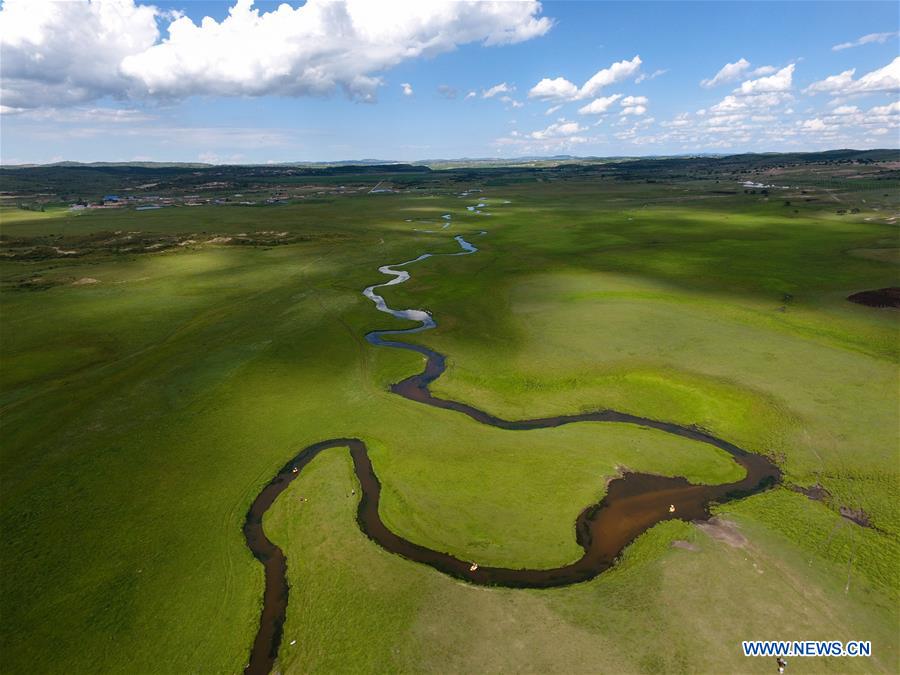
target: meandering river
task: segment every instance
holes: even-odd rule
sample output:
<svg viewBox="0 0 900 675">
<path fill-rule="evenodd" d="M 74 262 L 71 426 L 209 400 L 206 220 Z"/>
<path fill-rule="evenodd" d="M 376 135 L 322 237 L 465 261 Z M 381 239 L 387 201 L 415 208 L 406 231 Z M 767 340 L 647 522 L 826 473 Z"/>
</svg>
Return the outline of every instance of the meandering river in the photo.
<svg viewBox="0 0 900 675">
<path fill-rule="evenodd" d="M 673 478 L 641 473 L 627 473 L 610 481 L 603 500 L 583 510 L 575 522 L 575 539 L 585 552 L 577 561 L 553 569 L 522 569 L 478 566 L 466 560 L 416 544 L 391 531 L 379 517 L 381 487 L 364 442 L 356 438 L 328 439 L 304 448 L 278 472 L 253 501 L 242 528 L 248 547 L 265 568 L 265 587 L 260 624 L 245 672 L 249 675 L 263 675 L 272 669 L 280 647 L 289 593 L 286 559 L 282 550 L 265 536 L 262 524 L 264 514 L 287 487 L 322 450 L 344 448 L 350 452 L 361 491 L 357 512 L 357 525 L 373 541 L 386 550 L 431 567 L 440 572 L 479 585 L 530 588 L 559 587 L 589 580 L 611 567 L 622 550 L 639 535 L 657 523 L 670 519 L 697 520 L 709 519 L 709 504 L 726 502 L 761 491 L 780 480 L 781 472 L 767 457 L 749 452 L 700 429 L 609 410 L 522 420 L 506 420 L 462 402 L 438 398 L 428 388 L 446 369 L 444 355 L 420 345 L 393 340 L 389 336 L 420 333 L 437 327 L 432 314 L 420 309 L 393 309 L 376 290 L 406 282 L 411 276 L 405 268 L 436 255 L 455 256 L 475 254 L 479 249 L 460 235 L 454 238 L 461 248 L 459 252 L 440 254 L 425 253 L 411 260 L 378 268 L 391 280 L 365 288 L 363 293 L 382 313 L 419 323 L 411 328 L 373 331 L 365 336 L 372 345 L 413 351 L 425 356 L 424 370 L 391 386 L 391 391 L 413 401 L 467 415 L 481 423 L 508 430 L 544 429 L 576 422 L 609 422 L 639 425 L 707 444 L 728 452 L 746 471 L 744 479 L 724 485 L 695 485 L 680 477 Z"/>
</svg>

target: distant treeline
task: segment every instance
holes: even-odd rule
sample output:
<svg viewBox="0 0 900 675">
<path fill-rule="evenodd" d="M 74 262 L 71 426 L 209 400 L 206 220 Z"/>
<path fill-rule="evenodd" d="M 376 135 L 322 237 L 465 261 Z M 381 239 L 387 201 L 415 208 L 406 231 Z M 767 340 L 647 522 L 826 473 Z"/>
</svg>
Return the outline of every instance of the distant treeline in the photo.
<svg viewBox="0 0 900 675">
<path fill-rule="evenodd" d="M 489 186 L 539 180 L 558 180 L 577 176 L 653 182 L 672 180 L 717 178 L 749 172 L 807 165 L 871 164 L 885 162 L 900 162 L 900 150 L 838 150 L 809 153 L 774 153 L 719 156 L 692 156 L 637 158 L 560 158 L 557 163 L 525 163 L 521 160 L 511 160 L 508 166 L 486 165 L 484 160 L 472 160 L 472 165 L 433 170 L 424 164 L 365 163 L 322 166 L 294 165 L 242 165 L 226 166 L 162 164 L 84 164 L 68 163 L 40 166 L 0 167 L 0 191 L 17 196 L 47 195 L 56 201 L 96 200 L 107 194 L 158 194 L 187 193 L 219 184 L 222 190 L 233 193 L 278 185 L 317 184 L 327 185 L 375 183 L 382 180 L 404 187 L 432 187 L 440 183 L 465 183 L 481 182 Z M 900 178 L 900 171 L 884 167 L 877 175 L 866 176 L 868 181 Z"/>
</svg>

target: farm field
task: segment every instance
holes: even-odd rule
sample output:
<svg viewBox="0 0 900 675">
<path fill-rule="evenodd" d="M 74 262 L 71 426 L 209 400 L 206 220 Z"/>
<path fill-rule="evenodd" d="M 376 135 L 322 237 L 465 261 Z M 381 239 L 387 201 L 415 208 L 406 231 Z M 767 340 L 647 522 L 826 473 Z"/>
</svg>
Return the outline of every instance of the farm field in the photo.
<svg viewBox="0 0 900 675">
<path fill-rule="evenodd" d="M 430 392 L 510 421 L 609 410 L 694 428 L 768 458 L 782 473 L 779 481 L 746 497 L 711 506 L 711 521 L 661 521 L 626 547 L 613 567 L 588 581 L 549 589 L 496 588 L 468 583 L 385 551 L 356 526 L 361 489 L 346 448 L 324 450 L 275 501 L 263 520 L 266 536 L 285 552 L 290 596 L 276 667 L 279 672 L 549 672 L 770 672 L 771 662 L 743 657 L 739 642 L 750 639 L 872 640 L 872 658 L 793 659 L 795 672 L 896 672 L 900 667 L 900 472 L 897 308 L 864 306 L 846 300 L 859 291 L 897 287 L 899 192 L 894 164 L 835 164 L 787 158 L 777 169 L 741 157 L 553 166 L 401 171 L 385 168 L 254 179 L 240 189 L 256 203 L 70 211 L 62 197 L 35 210 L 0 206 L 0 526 L 3 538 L 0 654 L 9 672 L 238 672 L 244 668 L 259 624 L 265 575 L 241 535 L 247 509 L 262 489 L 302 448 L 329 438 L 364 440 L 382 488 L 379 517 L 391 531 L 415 544 L 487 567 L 560 568 L 581 556 L 574 525 L 582 510 L 603 500 L 610 479 L 639 471 L 715 486 L 741 480 L 743 468 L 719 448 L 636 424 L 584 422 L 525 431 L 498 428 L 391 393 L 390 387 L 424 367 L 421 354 L 376 346 L 365 338 L 371 330 L 415 327 L 378 311 L 361 290 L 389 279 L 378 268 L 429 253 L 459 253 L 458 235 L 479 249 L 471 255 L 435 256 L 408 266 L 409 281 L 380 290 L 390 307 L 426 309 L 438 323 L 434 330 L 392 337 L 445 354 L 447 367 Z M 57 169 L 60 186 L 83 180 L 88 192 L 125 178 L 115 170 L 79 174 Z M 4 172 L 2 179 L 27 195 L 29 176 Z"/>
</svg>

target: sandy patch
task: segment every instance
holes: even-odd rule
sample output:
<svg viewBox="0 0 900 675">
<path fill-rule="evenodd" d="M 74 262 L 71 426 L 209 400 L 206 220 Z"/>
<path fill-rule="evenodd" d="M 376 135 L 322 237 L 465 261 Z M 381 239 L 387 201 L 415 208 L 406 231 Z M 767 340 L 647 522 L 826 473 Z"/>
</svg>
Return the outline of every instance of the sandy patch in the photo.
<svg viewBox="0 0 900 675">
<path fill-rule="evenodd" d="M 714 517 L 707 521 L 695 521 L 695 525 L 712 538 L 717 540 L 722 541 L 735 548 L 742 548 L 746 546 L 748 542 L 746 538 L 739 530 L 736 523 L 722 519 L 718 517 Z"/>
<path fill-rule="evenodd" d="M 700 550 L 700 548 L 694 544 L 690 542 L 683 540 L 674 540 L 671 544 L 672 547 L 686 550 L 696 552 Z"/>
</svg>

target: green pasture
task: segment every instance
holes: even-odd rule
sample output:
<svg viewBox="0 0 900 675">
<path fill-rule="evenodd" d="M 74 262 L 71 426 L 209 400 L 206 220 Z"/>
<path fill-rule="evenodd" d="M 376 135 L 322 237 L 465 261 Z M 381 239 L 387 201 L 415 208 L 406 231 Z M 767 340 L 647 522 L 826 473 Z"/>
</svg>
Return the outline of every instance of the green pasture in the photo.
<svg viewBox="0 0 900 675">
<path fill-rule="evenodd" d="M 626 550 L 617 568 L 588 583 L 547 592 L 475 588 L 380 550 L 355 526 L 356 486 L 346 450 L 332 449 L 318 457 L 266 515 L 267 533 L 287 552 L 292 591 L 279 668 L 284 672 L 768 672 L 773 664 L 739 655 L 741 639 L 871 639 L 875 658 L 794 661 L 796 672 L 896 672 L 898 662 L 898 465 L 897 312 L 851 305 L 844 298 L 853 291 L 899 284 L 890 253 L 860 256 L 852 252 L 900 248 L 887 197 L 860 203 L 860 214 L 837 216 L 831 204 L 716 193 L 712 180 L 657 185 L 606 180 L 504 181 L 475 175 L 472 181 L 410 194 L 354 195 L 274 207 L 182 207 L 140 212 L 0 211 L 4 237 L 58 237 L 62 245 L 103 232 L 197 233 L 195 244 L 164 252 L 0 261 L 0 484 L 2 661 L 5 672 L 238 672 L 246 662 L 261 603 L 263 569 L 245 548 L 240 528 L 251 499 L 286 461 L 309 443 L 342 435 L 365 439 L 384 489 L 381 517 L 397 532 L 416 542 L 485 564 L 556 567 L 578 557 L 573 524 L 578 512 L 602 497 L 607 479 L 629 468 L 711 483 L 737 480 L 739 467 L 714 448 L 626 424 L 586 424 L 528 432 L 502 431 L 389 394 L 387 386 L 422 367 L 417 354 L 373 348 L 362 338 L 369 329 L 401 326 L 361 296 L 362 287 L 382 280 L 377 266 L 431 252 L 456 252 L 452 235 L 463 234 L 481 249 L 477 255 L 433 258 L 410 267 L 411 281 L 384 291 L 390 305 L 432 310 L 440 328 L 408 338 L 447 354 L 449 369 L 433 390 L 511 419 L 607 408 L 704 427 L 717 435 L 777 459 L 790 486 L 824 485 L 832 497 L 821 504 L 783 487 L 716 509 L 743 537 L 734 547 L 692 524 L 673 521 L 653 528 Z M 303 239 L 284 246 L 227 246 L 202 243 L 215 235 L 287 230 Z M 450 212 L 454 225 L 440 235 L 413 232 L 431 222 Z M 837 515 L 841 506 L 864 511 L 874 527 L 866 529 Z M 24 290 L 21 279 L 47 279 L 46 290 Z M 464 207 L 485 200 L 489 217 L 470 214 Z M 463 200 L 456 195 L 468 186 L 486 190 Z"/>
</svg>

